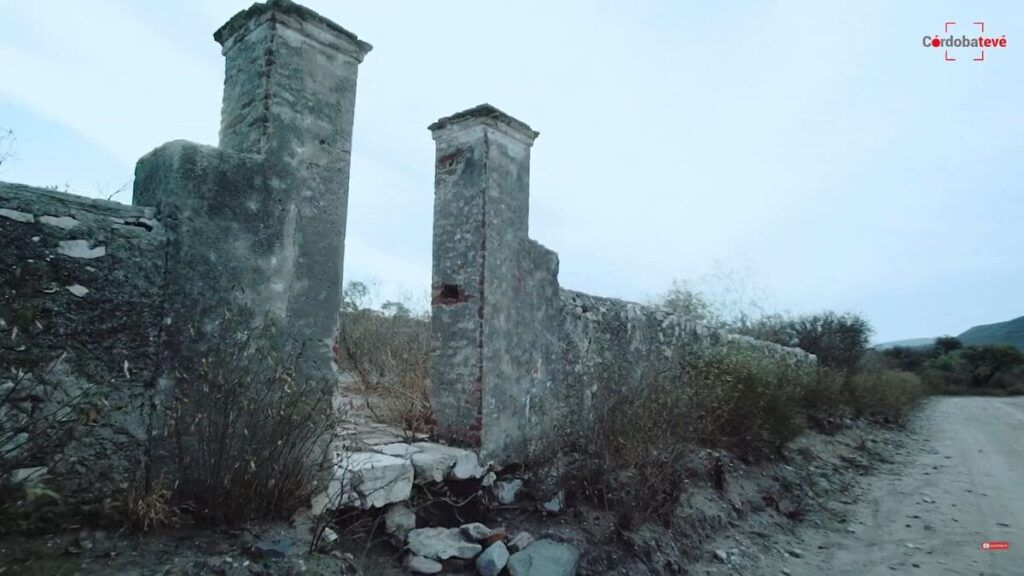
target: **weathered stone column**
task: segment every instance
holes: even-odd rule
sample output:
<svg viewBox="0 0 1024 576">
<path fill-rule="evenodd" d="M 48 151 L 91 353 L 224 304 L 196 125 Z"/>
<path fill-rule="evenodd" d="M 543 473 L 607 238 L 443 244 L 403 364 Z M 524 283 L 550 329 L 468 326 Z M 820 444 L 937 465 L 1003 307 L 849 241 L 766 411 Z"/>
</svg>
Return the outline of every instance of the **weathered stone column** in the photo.
<svg viewBox="0 0 1024 576">
<path fill-rule="evenodd" d="M 483 458 L 510 461 L 526 452 L 525 426 L 529 420 L 531 392 L 544 375 L 538 355 L 540 346 L 530 325 L 538 301 L 557 299 L 557 256 L 528 239 L 529 170 L 531 145 L 538 134 L 525 124 L 487 104 L 442 119 L 430 126 L 436 145 L 436 157 L 433 253 L 431 395 L 439 436 L 451 442 L 478 448 Z M 544 271 L 538 283 L 536 269 Z M 531 293 L 536 288 L 544 294 Z"/>
<path fill-rule="evenodd" d="M 303 344 L 305 366 L 317 372 L 333 370 L 332 344 L 337 332 L 341 298 L 353 118 L 358 66 L 371 47 L 348 31 L 308 9 L 286 0 L 271 0 L 238 13 L 214 34 L 227 60 L 219 148 L 212 148 L 180 141 L 168 143 L 141 159 L 136 169 L 135 204 L 155 206 L 169 221 L 174 238 L 168 253 L 169 339 L 176 343 L 187 313 L 215 318 L 219 310 L 235 305 L 245 306 L 259 317 L 269 315 L 281 320 L 289 338 Z"/>
<path fill-rule="evenodd" d="M 222 149 L 262 156 L 262 168 L 267 177 L 261 201 L 272 206 L 269 215 L 283 225 L 265 290 L 266 306 L 282 316 L 293 334 L 324 345 L 315 347 L 318 354 L 328 353 L 336 333 L 341 299 L 353 122 L 358 67 L 371 46 L 342 27 L 289 0 L 271 0 L 237 14 L 213 35 L 222 46 L 226 64 L 220 143 Z"/>
</svg>

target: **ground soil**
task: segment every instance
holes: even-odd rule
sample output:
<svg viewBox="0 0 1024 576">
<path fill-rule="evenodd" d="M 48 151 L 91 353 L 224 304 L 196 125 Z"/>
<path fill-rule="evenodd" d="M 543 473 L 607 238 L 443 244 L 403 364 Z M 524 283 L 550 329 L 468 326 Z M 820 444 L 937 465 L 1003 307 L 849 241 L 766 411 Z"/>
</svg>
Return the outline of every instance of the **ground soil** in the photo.
<svg viewBox="0 0 1024 576">
<path fill-rule="evenodd" d="M 723 452 L 695 451 L 685 494 L 676 509 L 656 521 L 644 521 L 572 498 L 559 514 L 540 513 L 537 504 L 546 497 L 540 490 L 512 506 L 493 509 L 475 503 L 457 508 L 434 504 L 419 511 L 440 525 L 480 520 L 489 525 L 572 543 L 581 551 L 580 575 L 769 575 L 962 574 L 1001 575 L 1024 574 L 1024 561 L 1017 547 L 1024 522 L 1024 443 L 1020 442 L 1024 419 L 1024 398 L 943 397 L 930 399 L 912 419 L 906 430 L 849 422 L 831 434 L 808 432 L 789 445 L 773 462 L 744 463 Z M 399 551 L 379 531 L 379 515 L 360 519 L 358 531 L 336 526 L 343 539 L 328 553 L 307 554 L 308 545 L 289 524 L 263 524 L 217 530 L 179 529 L 145 535 L 77 529 L 46 536 L 0 538 L 0 574 L 136 574 L 140 575 L 257 574 L 402 574 Z M 981 542 L 988 540 L 1010 541 L 1011 550 L 1003 552 L 982 551 Z M 473 574 L 472 564 L 449 564 L 446 574 Z M 465 490 L 442 501 L 463 501 Z M 722 462 L 717 473 L 709 462 Z"/>
</svg>

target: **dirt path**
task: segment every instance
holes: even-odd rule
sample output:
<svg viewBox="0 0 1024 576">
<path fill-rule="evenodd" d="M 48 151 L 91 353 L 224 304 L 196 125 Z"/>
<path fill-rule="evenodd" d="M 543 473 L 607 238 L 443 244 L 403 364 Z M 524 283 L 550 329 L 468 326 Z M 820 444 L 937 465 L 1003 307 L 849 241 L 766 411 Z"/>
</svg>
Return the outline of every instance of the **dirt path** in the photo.
<svg viewBox="0 0 1024 576">
<path fill-rule="evenodd" d="M 786 559 L 785 572 L 775 567 L 758 573 L 773 574 L 849 576 L 906 574 L 939 575 L 1024 575 L 1024 398 L 983 398 L 933 398 L 915 423 L 909 450 L 879 474 L 864 479 L 856 505 L 850 507 L 847 525 L 803 528 L 782 544 L 799 556 Z M 1009 551 L 984 551 L 981 544 L 986 541 L 1009 541 Z"/>
</svg>

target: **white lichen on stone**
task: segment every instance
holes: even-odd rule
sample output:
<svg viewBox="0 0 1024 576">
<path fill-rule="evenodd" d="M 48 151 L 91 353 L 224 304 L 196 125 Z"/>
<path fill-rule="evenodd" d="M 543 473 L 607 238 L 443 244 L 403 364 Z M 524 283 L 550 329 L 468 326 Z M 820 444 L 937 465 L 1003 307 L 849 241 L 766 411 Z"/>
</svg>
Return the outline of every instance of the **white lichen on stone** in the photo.
<svg viewBox="0 0 1024 576">
<path fill-rule="evenodd" d="M 92 259 L 101 257 L 106 255 L 106 246 L 91 247 L 89 240 L 70 240 L 60 241 L 58 247 L 57 252 L 63 255 L 74 258 Z"/>
<path fill-rule="evenodd" d="M 77 226 L 80 222 L 74 218 L 66 216 L 57 217 L 48 215 L 39 216 L 39 222 L 45 224 L 59 228 L 64 230 L 68 230 Z"/>
<path fill-rule="evenodd" d="M 35 219 L 32 214 L 9 209 L 0 208 L 0 216 L 22 223 L 34 223 Z"/>
</svg>

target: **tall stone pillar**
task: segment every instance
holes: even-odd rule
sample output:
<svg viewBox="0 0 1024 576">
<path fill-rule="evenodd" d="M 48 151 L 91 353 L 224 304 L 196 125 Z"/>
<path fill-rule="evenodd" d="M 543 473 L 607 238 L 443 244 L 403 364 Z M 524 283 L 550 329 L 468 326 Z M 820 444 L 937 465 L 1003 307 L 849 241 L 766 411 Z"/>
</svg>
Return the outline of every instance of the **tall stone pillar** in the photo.
<svg viewBox="0 0 1024 576">
<path fill-rule="evenodd" d="M 336 332 L 341 300 L 353 122 L 358 66 L 372 47 L 342 27 L 289 0 L 271 0 L 238 13 L 214 34 L 227 60 L 220 137 L 221 149 L 260 156 L 266 177 L 263 198 L 251 200 L 265 203 L 282 226 L 279 237 L 270 239 L 279 242 L 265 290 L 267 307 L 282 316 L 293 334 L 325 345 L 315 347 L 318 354 L 328 353 Z"/>
<path fill-rule="evenodd" d="M 534 255 L 546 259 L 552 282 L 545 289 L 557 298 L 557 258 L 528 239 L 530 149 L 538 133 L 525 124 L 487 104 L 442 119 L 430 126 L 436 146 L 433 246 L 431 398 L 439 436 L 451 442 L 478 448 L 485 459 L 511 460 L 525 451 L 523 426 L 528 421 L 531 392 L 537 376 L 535 342 L 529 342 L 525 328 L 533 305 L 529 298 L 532 279 L 524 275 L 523 260 Z"/>
<path fill-rule="evenodd" d="M 166 220 L 173 237 L 168 250 L 168 311 L 165 332 L 170 345 L 188 347 L 193 330 L 186 323 L 216 319 L 222 312 L 238 305 L 254 312 L 257 318 L 274 317 L 286 328 L 286 338 L 303 345 L 303 367 L 330 374 L 334 369 L 332 346 L 337 331 L 341 300 L 352 133 L 358 66 L 371 47 L 340 26 L 289 0 L 269 0 L 238 13 L 215 33 L 226 60 L 220 143 L 216 148 L 179 141 L 167 143 L 141 159 L 137 165 L 134 204 L 156 206 L 159 215 Z"/>
</svg>

